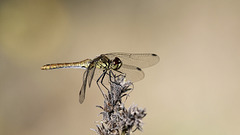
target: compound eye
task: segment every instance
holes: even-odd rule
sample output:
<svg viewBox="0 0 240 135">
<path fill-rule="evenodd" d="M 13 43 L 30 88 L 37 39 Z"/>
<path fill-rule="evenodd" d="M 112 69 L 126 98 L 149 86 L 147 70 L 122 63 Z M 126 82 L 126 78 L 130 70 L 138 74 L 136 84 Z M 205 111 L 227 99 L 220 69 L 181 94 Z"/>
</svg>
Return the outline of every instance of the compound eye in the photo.
<svg viewBox="0 0 240 135">
<path fill-rule="evenodd" d="M 119 69 L 122 65 L 122 64 L 121 60 L 117 57 L 115 57 L 113 61 L 113 66 L 115 67 L 112 67 L 116 70 Z"/>
<path fill-rule="evenodd" d="M 121 61 L 118 57 L 115 57 L 114 61 L 113 59 L 114 65 L 117 65 L 121 63 Z"/>
</svg>

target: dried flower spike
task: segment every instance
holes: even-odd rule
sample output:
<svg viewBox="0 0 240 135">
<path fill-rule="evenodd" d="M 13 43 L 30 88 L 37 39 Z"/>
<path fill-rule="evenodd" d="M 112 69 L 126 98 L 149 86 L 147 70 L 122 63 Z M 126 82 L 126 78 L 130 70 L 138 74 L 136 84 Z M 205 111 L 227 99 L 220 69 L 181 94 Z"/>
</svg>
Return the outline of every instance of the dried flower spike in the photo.
<svg viewBox="0 0 240 135">
<path fill-rule="evenodd" d="M 102 114 L 103 118 L 100 123 L 102 124 L 98 125 L 96 130 L 93 130 L 99 135 L 129 135 L 137 130 L 143 131 L 142 130 L 143 123 L 142 120 L 146 115 L 146 113 L 145 109 L 138 108 L 136 105 L 132 105 L 127 109 L 122 101 L 126 96 L 126 100 L 129 95 L 129 94 L 133 89 L 133 85 L 130 81 L 125 81 L 125 75 L 123 74 L 119 74 L 121 75 L 110 77 L 112 78 L 110 82 L 110 89 L 107 94 L 104 94 L 105 99 L 104 100 L 104 105 L 102 106 L 96 106 L 104 110 L 99 114 Z"/>
</svg>

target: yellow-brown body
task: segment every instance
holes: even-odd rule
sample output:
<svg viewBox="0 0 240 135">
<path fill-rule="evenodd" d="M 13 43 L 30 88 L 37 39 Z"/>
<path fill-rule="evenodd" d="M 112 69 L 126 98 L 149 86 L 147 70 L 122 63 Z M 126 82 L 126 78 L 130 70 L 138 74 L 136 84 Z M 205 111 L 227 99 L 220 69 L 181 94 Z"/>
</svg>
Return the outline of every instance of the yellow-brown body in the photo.
<svg viewBox="0 0 240 135">
<path fill-rule="evenodd" d="M 92 60 L 91 59 L 88 59 L 78 62 L 65 63 L 61 63 L 47 64 L 41 67 L 41 70 L 49 70 L 63 68 L 81 68 L 85 69 L 88 68 L 88 67 Z"/>
</svg>

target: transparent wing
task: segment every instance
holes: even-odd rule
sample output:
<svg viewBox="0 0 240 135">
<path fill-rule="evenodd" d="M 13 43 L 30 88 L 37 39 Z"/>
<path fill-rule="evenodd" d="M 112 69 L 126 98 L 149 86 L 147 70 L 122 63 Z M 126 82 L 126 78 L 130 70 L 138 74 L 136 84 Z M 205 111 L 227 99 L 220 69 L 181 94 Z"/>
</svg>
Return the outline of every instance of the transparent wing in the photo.
<svg viewBox="0 0 240 135">
<path fill-rule="evenodd" d="M 85 98 L 86 89 L 87 81 L 89 85 L 90 88 L 92 80 L 94 76 L 95 70 L 96 68 L 95 63 L 92 63 L 92 64 L 91 68 L 90 65 L 84 73 L 83 76 L 83 82 L 82 86 L 80 90 L 79 97 L 79 102 L 82 103 L 83 103 L 83 102 Z"/>
<path fill-rule="evenodd" d="M 90 87 L 92 82 L 92 78 L 93 79 L 96 67 L 95 65 L 94 67 L 93 67 L 90 69 L 88 69 L 89 71 L 87 78 L 89 86 Z"/>
<path fill-rule="evenodd" d="M 141 68 L 131 65 L 123 64 L 122 67 L 117 71 L 119 71 L 126 74 L 126 77 L 128 81 L 135 82 L 142 80 L 144 77 L 144 73 Z"/>
<path fill-rule="evenodd" d="M 86 70 L 83 75 L 83 83 L 79 93 L 79 102 L 82 104 L 84 102 L 86 89 L 87 82 L 88 70 Z"/>
<path fill-rule="evenodd" d="M 144 77 L 144 73 L 140 68 L 135 66 L 129 65 L 124 64 L 118 71 L 112 70 L 111 71 L 116 75 L 122 74 L 122 73 L 126 75 L 126 77 L 127 81 L 136 82 L 142 80 Z M 95 73 L 93 79 L 94 80 L 98 80 L 101 75 L 103 74 L 103 70 L 101 69 L 96 68 Z M 109 75 L 106 75 L 103 80 L 103 83 L 107 85 L 109 84 L 109 79 L 110 79 Z"/>
<path fill-rule="evenodd" d="M 126 53 L 120 52 L 117 52 L 113 53 L 108 53 L 103 55 L 106 55 L 109 59 L 113 60 L 116 57 L 120 58 L 120 60 L 121 60 L 123 64 L 129 65 L 133 65 L 137 67 L 144 68 L 152 66 L 158 63 L 160 59 L 158 55 L 151 53 Z"/>
</svg>

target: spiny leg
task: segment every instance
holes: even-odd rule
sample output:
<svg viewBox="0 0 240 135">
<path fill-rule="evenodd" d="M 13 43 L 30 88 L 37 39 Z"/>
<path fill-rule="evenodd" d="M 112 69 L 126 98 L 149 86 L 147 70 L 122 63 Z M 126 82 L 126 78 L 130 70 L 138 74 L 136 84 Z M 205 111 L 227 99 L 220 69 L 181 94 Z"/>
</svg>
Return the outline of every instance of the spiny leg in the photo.
<svg viewBox="0 0 240 135">
<path fill-rule="evenodd" d="M 99 78 L 98 78 L 96 82 L 98 87 L 99 87 L 100 90 L 104 98 L 105 98 L 105 94 L 104 93 L 100 87 L 99 85 L 99 81 L 101 78 L 101 85 L 102 83 L 102 81 L 106 73 L 106 71 L 104 71 Z M 106 86 L 103 85 L 106 89 L 107 89 Z"/>
<path fill-rule="evenodd" d="M 112 78 L 116 79 L 116 77 L 120 77 L 118 76 L 125 74 L 120 71 L 116 71 L 120 73 L 119 75 L 115 75 L 112 70 L 108 70 L 109 72 L 108 74 L 107 70 L 104 70 L 100 77 L 98 78 L 96 82 L 98 87 L 99 87 L 100 90 L 104 98 L 105 98 L 105 95 L 101 88 L 99 84 L 99 80 L 102 85 L 102 87 L 103 85 L 108 92 L 109 92 L 109 89 L 104 85 L 103 81 L 106 75 L 106 73 L 109 77 L 109 81 L 113 83 L 116 83 L 116 81 L 112 81 Z"/>
<path fill-rule="evenodd" d="M 104 71 L 104 75 L 102 76 L 101 81 L 102 87 L 103 85 L 108 92 L 109 92 L 109 89 L 104 85 L 103 81 L 106 74 L 108 74 L 107 71 Z"/>
<path fill-rule="evenodd" d="M 126 74 L 120 71 L 116 70 L 113 71 L 115 71 L 121 74 L 115 75 L 117 74 L 114 74 L 112 70 L 110 70 L 108 76 L 109 74 L 109 80 L 111 83 L 115 83 L 116 84 L 117 83 L 116 78 L 120 77 L 118 76 L 122 76 L 126 77 Z M 113 82 L 112 80 L 112 76 L 114 80 Z"/>
<path fill-rule="evenodd" d="M 113 70 L 109 70 L 109 75 L 108 73 L 109 79 L 109 80 L 112 84 L 114 81 L 112 81 L 112 77 L 113 77 L 115 81 L 116 76 L 115 75 L 112 71 Z"/>
</svg>

